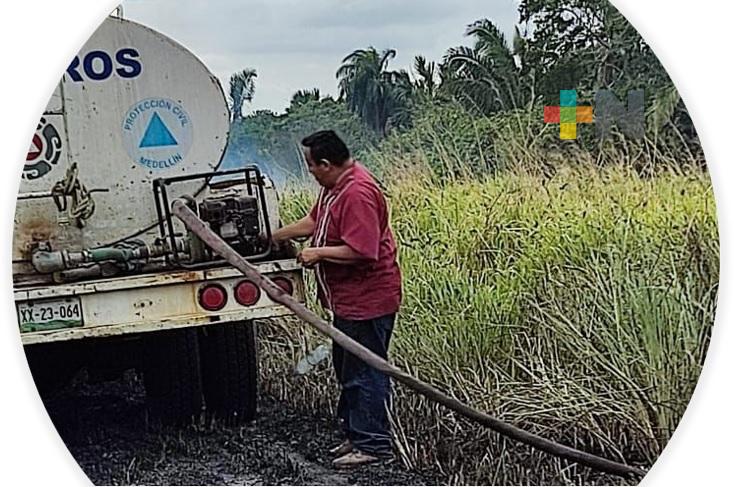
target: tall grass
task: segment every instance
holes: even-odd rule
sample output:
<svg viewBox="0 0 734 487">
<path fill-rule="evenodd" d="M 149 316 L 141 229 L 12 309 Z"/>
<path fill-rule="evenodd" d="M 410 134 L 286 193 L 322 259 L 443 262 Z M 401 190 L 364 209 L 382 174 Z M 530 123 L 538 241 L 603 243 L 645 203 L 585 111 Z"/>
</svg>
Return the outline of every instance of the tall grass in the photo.
<svg viewBox="0 0 734 487">
<path fill-rule="evenodd" d="M 559 126 L 543 123 L 543 106 L 526 107 L 489 116 L 472 115 L 455 103 L 430 103 L 417 109 L 411 130 L 396 131 L 380 143 L 378 148 L 363 155 L 368 164 L 381 175 L 392 177 L 396 170 L 402 172 L 407 168 L 429 166 L 434 179 L 442 181 L 507 170 L 526 171 L 547 176 L 555 173 L 556 168 L 571 165 L 599 168 L 623 164 L 648 177 L 661 171 L 687 172 L 703 169 L 705 165 L 699 141 L 694 133 L 684 135 L 676 124 L 670 122 L 677 93 L 673 87 L 667 102 L 655 102 L 647 114 L 646 133 L 640 140 L 627 137 L 615 128 L 602 138 L 594 125 L 578 125 L 579 137 L 572 143 L 559 139 Z"/>
<path fill-rule="evenodd" d="M 707 175 L 697 171 L 687 174 L 662 173 L 647 179 L 622 166 L 594 169 L 564 166 L 551 176 L 515 170 L 480 179 L 457 177 L 439 184 L 424 164 L 413 164 L 393 174 L 386 184 L 404 279 L 404 301 L 395 334 L 392 358 L 398 365 L 477 408 L 553 440 L 619 460 L 647 465 L 652 464 L 674 431 L 693 392 L 703 361 L 714 316 L 718 270 L 718 242 L 713 197 Z M 620 482 L 505 440 L 473 425 L 397 385 L 393 405 L 394 438 L 402 460 L 409 466 L 437 468 L 452 482 L 517 484 L 534 483 L 590 484 Z M 263 378 L 269 391 L 308 408 L 332 411 L 337 389 L 326 366 L 306 378 L 294 379 L 286 373 L 302 353 L 324 340 L 303 326 L 281 323 L 263 327 Z M 292 188 L 281 200 L 285 220 L 300 218 L 313 200 L 310 192 Z"/>
</svg>

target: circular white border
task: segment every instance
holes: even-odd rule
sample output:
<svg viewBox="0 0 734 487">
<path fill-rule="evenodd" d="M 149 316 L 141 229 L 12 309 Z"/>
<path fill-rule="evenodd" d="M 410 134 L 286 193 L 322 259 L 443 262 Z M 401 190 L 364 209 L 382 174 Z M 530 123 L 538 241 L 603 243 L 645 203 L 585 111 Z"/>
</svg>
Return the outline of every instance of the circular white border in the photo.
<svg viewBox="0 0 734 487">
<path fill-rule="evenodd" d="M 171 99 L 164 97 L 150 97 L 138 101 L 129 108 L 123 118 L 121 125 L 122 141 L 131 161 L 143 169 L 155 171 L 162 171 L 179 165 L 185 160 L 192 146 L 194 134 L 193 121 L 183 105 Z M 176 144 L 167 146 L 153 147 L 140 147 L 141 142 L 145 135 L 155 114 L 160 117 L 161 122 L 175 140 Z M 168 165 L 154 166 L 143 164 L 140 159 L 147 159 L 153 162 L 169 160 L 176 156 L 179 158 Z M 170 110 L 164 106 L 151 106 L 140 111 L 135 110 L 148 103 L 159 102 L 169 103 L 173 106 Z M 185 120 L 185 125 L 177 120 L 178 115 L 182 115 Z"/>
<path fill-rule="evenodd" d="M 719 308 L 708 358 L 690 407 L 671 442 L 642 485 L 651 486 L 725 485 L 730 483 L 731 447 L 728 440 L 734 436 L 734 416 L 731 411 L 734 387 L 729 376 L 734 369 L 734 291 L 731 281 L 734 271 L 731 254 L 734 223 L 734 156 L 730 114 L 734 113 L 734 99 L 730 94 L 731 20 L 734 16 L 734 3 L 717 0 L 682 1 L 660 0 L 612 0 L 615 4 L 643 34 L 668 70 L 686 101 L 705 148 L 717 198 L 722 254 Z M 43 484 L 48 485 L 89 484 L 87 480 L 65 448 L 43 408 L 25 363 L 16 326 L 10 274 L 10 247 L 15 200 L 28 141 L 37 123 L 37 119 L 66 65 L 117 2 L 106 0 L 76 0 L 70 3 L 51 0 L 27 0 L 4 4 L 0 44 L 9 47 L 3 51 L 0 100 L 4 115 L 0 117 L 2 186 L 0 205 L 0 243 L 1 295 L 0 366 L 4 397 L 0 405 L 0 456 L 3 460 L 0 475 L 7 485 Z"/>
</svg>

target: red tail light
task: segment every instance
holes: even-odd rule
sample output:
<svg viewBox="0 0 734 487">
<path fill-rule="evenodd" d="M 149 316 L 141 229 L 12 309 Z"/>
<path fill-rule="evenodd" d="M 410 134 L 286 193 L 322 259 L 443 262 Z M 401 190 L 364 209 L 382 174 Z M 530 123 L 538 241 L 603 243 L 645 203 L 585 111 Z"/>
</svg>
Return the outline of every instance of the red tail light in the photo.
<svg viewBox="0 0 734 487">
<path fill-rule="evenodd" d="M 235 289 L 235 298 L 238 303 L 244 306 L 251 306 L 257 303 L 260 298 L 261 292 L 259 287 L 249 280 L 245 280 L 238 284 Z"/>
<path fill-rule="evenodd" d="M 221 286 L 217 284 L 210 284 L 199 289 L 199 303 L 201 307 L 208 311 L 217 311 L 222 309 L 226 305 L 227 299 L 227 294 L 225 289 Z"/>
<path fill-rule="evenodd" d="M 290 295 L 294 294 L 293 293 L 293 286 L 292 282 L 288 279 L 283 277 L 276 277 L 271 280 L 285 292 Z"/>
</svg>

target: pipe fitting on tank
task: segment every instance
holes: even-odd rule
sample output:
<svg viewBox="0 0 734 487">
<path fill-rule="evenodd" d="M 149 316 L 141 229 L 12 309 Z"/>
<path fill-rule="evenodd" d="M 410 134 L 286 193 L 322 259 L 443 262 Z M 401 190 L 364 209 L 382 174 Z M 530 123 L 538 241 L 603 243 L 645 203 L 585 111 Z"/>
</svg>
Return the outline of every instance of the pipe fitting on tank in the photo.
<svg viewBox="0 0 734 487">
<path fill-rule="evenodd" d="M 86 261 L 84 252 L 69 252 L 65 250 L 59 251 L 38 251 L 34 252 L 31 258 L 31 262 L 36 271 L 43 274 L 48 274 L 76 267 Z"/>
<path fill-rule="evenodd" d="M 46 251 L 37 251 L 32 254 L 31 262 L 34 268 L 38 272 L 44 274 L 50 274 L 54 272 L 60 271 L 66 268 L 63 256 L 61 251 L 50 252 Z"/>
<path fill-rule="evenodd" d="M 116 248 L 100 248 L 74 252 L 70 252 L 66 250 L 54 251 L 37 251 L 33 253 L 31 260 L 33 266 L 37 272 L 44 274 L 51 274 L 51 273 L 74 269 L 84 264 L 111 261 L 118 263 L 128 262 L 141 257 L 141 252 L 132 249 Z"/>
<path fill-rule="evenodd" d="M 46 251 L 38 250 L 32 254 L 31 263 L 36 271 L 42 274 L 47 274 L 74 269 L 85 264 L 107 262 L 112 262 L 116 264 L 123 264 L 138 262 L 145 262 L 150 258 L 160 257 L 171 253 L 170 244 L 165 241 L 157 242 L 152 245 L 147 245 L 141 241 L 130 241 L 121 243 L 114 247 L 104 247 L 71 252 L 66 250 L 52 251 Z M 189 251 L 189 245 L 183 238 L 176 238 L 175 243 L 178 252 L 185 253 Z M 127 268 L 124 264 L 122 268 Z"/>
</svg>

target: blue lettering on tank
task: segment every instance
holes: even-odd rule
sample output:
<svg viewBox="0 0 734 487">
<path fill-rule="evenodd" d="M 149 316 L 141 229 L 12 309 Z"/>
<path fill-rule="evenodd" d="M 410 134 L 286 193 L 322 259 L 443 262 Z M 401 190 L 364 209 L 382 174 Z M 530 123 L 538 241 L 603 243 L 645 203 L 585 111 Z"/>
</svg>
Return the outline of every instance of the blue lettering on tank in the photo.
<svg viewBox="0 0 734 487">
<path fill-rule="evenodd" d="M 140 75 L 142 71 L 142 63 L 138 60 L 140 56 L 136 50 L 131 48 L 120 49 L 116 54 L 116 60 L 120 67 L 116 71 L 118 75 L 124 78 L 134 78 Z"/>
<path fill-rule="evenodd" d="M 72 61 L 66 71 L 69 76 L 73 81 L 78 82 L 84 81 L 82 77 L 78 71 L 80 60 L 77 55 Z"/>
<path fill-rule="evenodd" d="M 85 74 L 91 79 L 98 81 L 105 80 L 111 76 L 113 71 L 112 60 L 106 52 L 102 51 L 90 51 L 84 58 L 83 66 Z M 99 69 L 99 62 L 95 63 L 95 61 L 101 61 L 101 72 Z"/>
<path fill-rule="evenodd" d="M 121 78 L 126 79 L 132 79 L 140 76 L 143 70 L 143 64 L 140 58 L 139 52 L 133 48 L 121 48 L 112 55 L 102 50 L 94 50 L 87 53 L 83 56 L 76 56 L 72 61 L 66 71 L 69 77 L 73 82 L 96 81 L 104 81 L 109 79 L 115 74 Z"/>
</svg>

